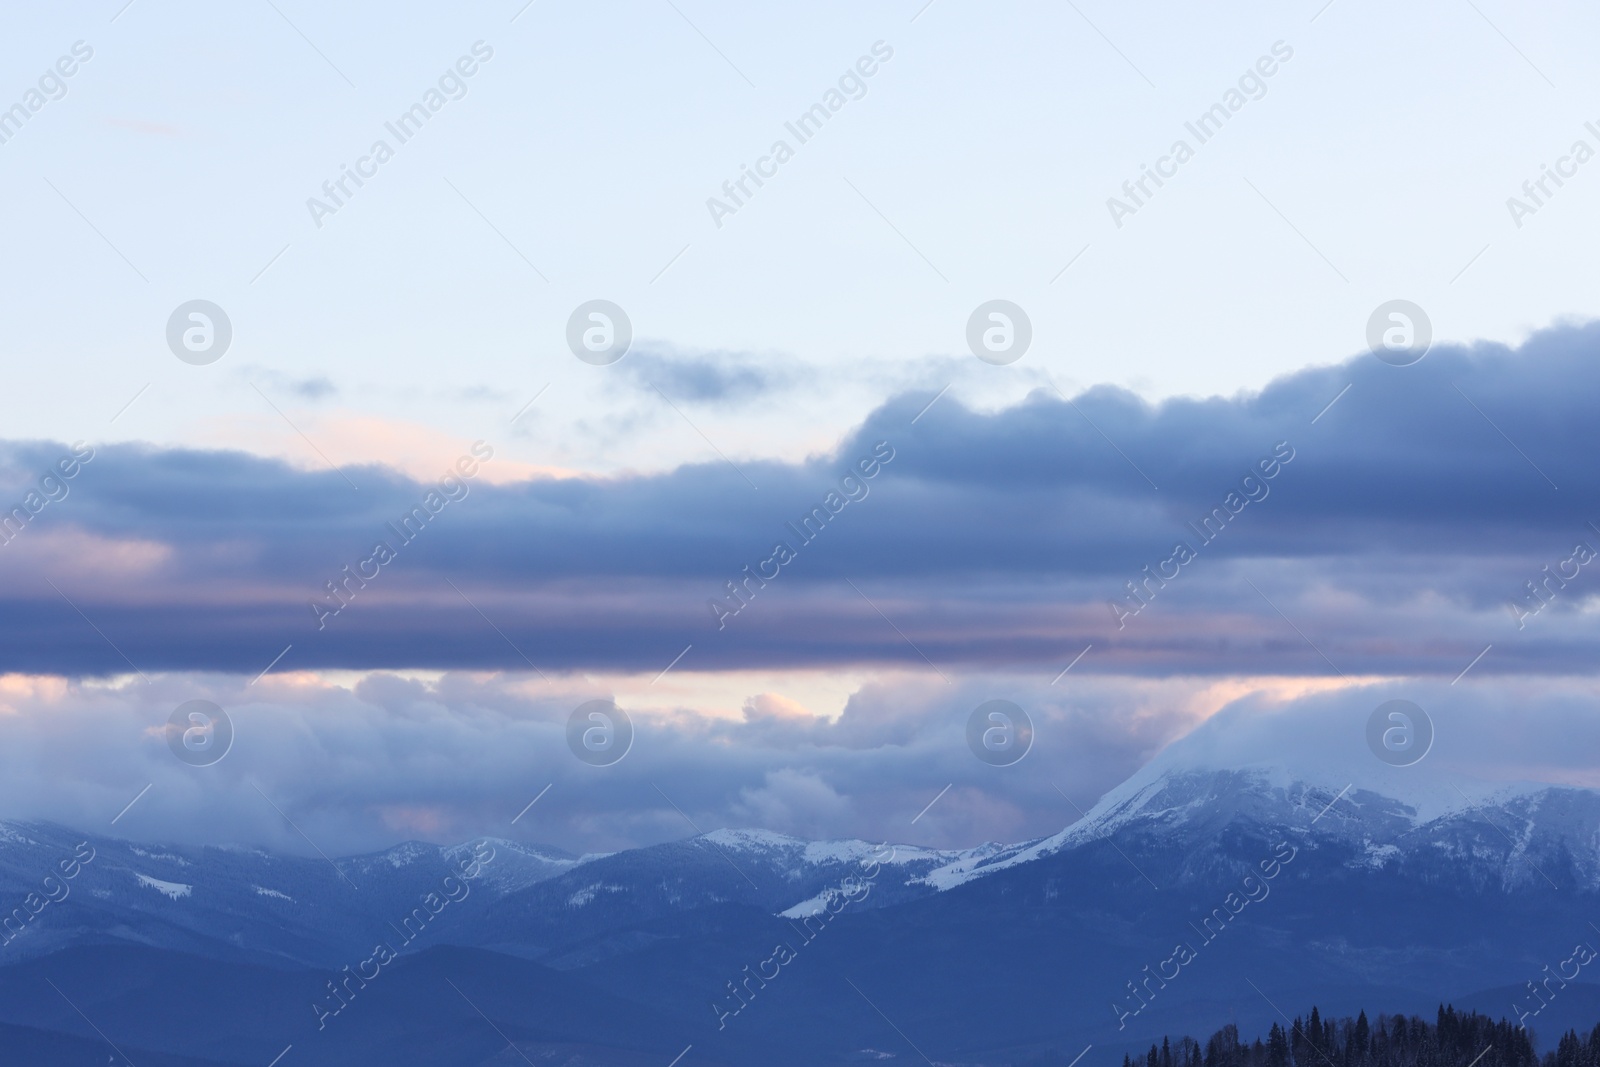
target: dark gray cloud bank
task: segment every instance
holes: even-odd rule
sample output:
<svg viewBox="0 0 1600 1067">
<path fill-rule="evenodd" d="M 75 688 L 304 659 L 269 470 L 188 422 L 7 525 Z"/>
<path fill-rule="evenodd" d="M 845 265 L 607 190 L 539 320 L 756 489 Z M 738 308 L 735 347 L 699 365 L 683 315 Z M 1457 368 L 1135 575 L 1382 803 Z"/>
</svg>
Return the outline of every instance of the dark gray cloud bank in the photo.
<svg viewBox="0 0 1600 1067">
<path fill-rule="evenodd" d="M 292 641 L 285 667 L 659 670 L 690 643 L 685 670 L 881 664 L 958 671 L 1029 669 L 1052 674 L 1092 641 L 1095 648 L 1077 670 L 1151 674 L 1236 673 L 1454 674 L 1490 642 L 1481 673 L 1595 670 L 1594 567 L 1571 562 L 1578 541 L 1600 548 L 1599 326 L 1542 331 L 1522 346 L 1438 347 L 1414 367 L 1392 367 L 1369 355 L 1283 377 L 1256 395 L 1148 404 L 1120 389 L 1097 387 L 1069 401 L 1047 390 L 996 414 L 970 412 L 949 394 L 914 421 L 930 394 L 902 395 L 881 406 L 830 455 L 792 463 L 720 460 L 651 475 L 490 485 L 475 477 L 429 486 L 374 466 L 320 473 L 238 453 L 106 446 L 0 550 L 0 670 L 84 675 L 181 669 L 255 673 Z M 0 446 L 0 481 L 10 508 L 69 450 L 55 442 Z M 370 576 L 335 616 L 311 608 L 346 566 Z M 419 505 L 427 520 L 408 544 L 395 527 Z M 820 532 L 808 543 L 796 530 L 815 508 Z M 706 379 L 710 394 L 737 394 L 740 383 Z M 728 581 L 743 581 L 748 604 L 728 599 Z M 1195 527 L 1208 514 L 1217 533 L 1208 541 Z M 868 479 L 858 466 L 891 451 Z"/>
</svg>

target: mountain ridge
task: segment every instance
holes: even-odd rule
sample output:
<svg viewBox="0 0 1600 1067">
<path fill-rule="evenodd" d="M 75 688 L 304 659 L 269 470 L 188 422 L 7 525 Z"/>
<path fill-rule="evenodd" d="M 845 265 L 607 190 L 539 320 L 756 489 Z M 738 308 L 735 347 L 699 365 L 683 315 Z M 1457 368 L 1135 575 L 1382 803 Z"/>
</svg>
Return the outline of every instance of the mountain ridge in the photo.
<svg viewBox="0 0 1600 1067">
<path fill-rule="evenodd" d="M 1566 785 L 1474 782 L 1444 764 L 1394 767 L 1374 756 L 1347 722 L 1343 750 L 1315 723 L 1246 724 L 1266 754 L 1225 743 L 1237 724 L 1223 717 L 1170 748 L 1059 833 L 1019 843 L 940 849 L 856 840 L 812 841 L 764 829 L 728 828 L 620 852 L 584 855 L 488 836 L 449 846 L 415 842 L 332 860 L 245 849 L 119 841 L 46 823 L 0 823 L 0 901 L 30 914 L 0 951 L 0 978 L 41 975 L 97 992 L 94 1007 L 151 1055 L 226 1063 L 220 1032 L 185 1038 L 181 1026 L 145 1023 L 119 992 L 166 973 L 175 987 L 232 989 L 232 1012 L 273 1005 L 249 1042 L 268 1061 L 284 1031 L 306 1027 L 379 942 L 400 947 L 374 980 L 328 1026 L 344 1036 L 305 1041 L 305 1063 L 340 1062 L 358 1038 L 380 1042 L 387 1062 L 493 1064 L 536 1054 L 598 1065 L 671 1058 L 692 1043 L 704 1061 L 808 1067 L 856 1062 L 870 1049 L 910 1057 L 897 1028 L 944 1064 L 1064 1063 L 1084 1049 L 1131 1050 L 1153 1034 L 1213 1030 L 1220 1011 L 1270 1024 L 1269 1000 L 1424 1012 L 1443 999 L 1506 1015 L 1515 1003 L 1541 1032 L 1600 1012 L 1600 987 L 1573 979 L 1539 1002 L 1526 989 L 1573 955 L 1573 941 L 1600 942 L 1600 792 Z M 567 987 L 654 1022 L 644 1027 L 578 1017 Z M 0 1003 L 0 1026 L 41 1024 L 81 1041 L 82 1027 L 56 1006 L 36 1018 Z M 494 1041 L 453 1045 L 451 1035 L 489 1019 L 504 1035 Z M 42 880 L 83 842 L 94 853 L 49 888 Z M 501 975 L 506 989 L 462 985 L 474 971 Z M 138 1011 L 159 1013 L 160 997 L 138 1001 Z"/>
</svg>

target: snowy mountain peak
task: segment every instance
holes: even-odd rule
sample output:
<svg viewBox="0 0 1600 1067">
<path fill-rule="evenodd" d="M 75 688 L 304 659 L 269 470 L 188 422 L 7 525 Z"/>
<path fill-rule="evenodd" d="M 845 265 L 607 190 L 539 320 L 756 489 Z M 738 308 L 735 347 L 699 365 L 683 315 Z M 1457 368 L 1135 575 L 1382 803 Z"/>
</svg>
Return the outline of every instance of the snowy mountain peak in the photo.
<svg viewBox="0 0 1600 1067">
<path fill-rule="evenodd" d="M 721 848 L 743 851 L 759 851 L 803 849 L 809 842 L 774 831 L 754 828 L 721 828 L 701 835 L 694 840 L 704 841 Z"/>
<path fill-rule="evenodd" d="M 1100 799 L 1080 820 L 1046 839 L 969 854 L 926 873 L 923 882 L 943 890 L 1109 838 L 1124 849 L 1165 842 L 1202 851 L 1232 828 L 1339 843 L 1361 866 L 1426 865 L 1451 855 L 1479 881 L 1507 889 L 1545 878 L 1542 868 L 1562 868 L 1582 886 L 1600 887 L 1600 859 L 1592 845 L 1600 836 L 1600 792 L 1544 783 L 1485 781 L 1453 769 L 1439 752 L 1430 752 L 1408 767 L 1388 763 L 1368 746 L 1366 717 L 1332 705 L 1316 711 L 1237 705 L 1202 723 Z"/>
<path fill-rule="evenodd" d="M 1171 743 L 1144 767 L 1103 797 L 1082 822 L 1105 833 L 1135 816 L 1152 817 L 1151 803 L 1202 803 L 1199 795 L 1184 801 L 1166 785 L 1232 775 L 1235 788 L 1300 796 L 1315 814 L 1336 797 L 1364 794 L 1393 800 L 1392 809 L 1419 824 L 1479 806 L 1498 805 L 1551 788 L 1548 784 L 1482 780 L 1450 767 L 1447 754 L 1432 750 L 1410 765 L 1400 766 L 1385 761 L 1368 745 L 1368 713 L 1350 714 L 1345 702 L 1331 702 L 1323 708 L 1234 705 L 1203 722 L 1189 734 Z M 1432 737 L 1432 721 L 1416 728 Z M 1384 701 L 1375 698 L 1373 710 Z"/>
</svg>

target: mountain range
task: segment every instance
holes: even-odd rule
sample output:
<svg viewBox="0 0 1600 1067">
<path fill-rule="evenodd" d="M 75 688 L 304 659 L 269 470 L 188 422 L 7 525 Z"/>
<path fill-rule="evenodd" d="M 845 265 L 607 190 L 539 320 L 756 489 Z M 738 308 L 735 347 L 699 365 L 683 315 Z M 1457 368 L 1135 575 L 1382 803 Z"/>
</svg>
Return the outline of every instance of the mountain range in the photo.
<svg viewBox="0 0 1600 1067">
<path fill-rule="evenodd" d="M 979 1065 L 1112 1063 L 1163 1034 L 1286 1024 L 1277 1007 L 1317 1002 L 1330 1011 L 1432 1012 L 1442 1001 L 1511 1020 L 1548 1037 L 1600 1021 L 1600 988 L 1585 969 L 1600 944 L 1600 793 L 1564 785 L 1477 782 L 1437 761 L 1396 768 L 1371 755 L 1356 724 L 1228 711 L 1172 745 L 1061 833 L 1035 841 L 952 850 L 859 841 L 809 842 L 761 829 L 726 829 L 621 853 L 581 855 L 492 837 L 446 846 L 416 843 L 334 860 L 244 848 L 153 846 L 37 823 L 0 823 L 0 1048 L 15 1062 L 160 1065 L 327 1064 L 669 1064 L 838 1064 L 873 1061 Z"/>
</svg>

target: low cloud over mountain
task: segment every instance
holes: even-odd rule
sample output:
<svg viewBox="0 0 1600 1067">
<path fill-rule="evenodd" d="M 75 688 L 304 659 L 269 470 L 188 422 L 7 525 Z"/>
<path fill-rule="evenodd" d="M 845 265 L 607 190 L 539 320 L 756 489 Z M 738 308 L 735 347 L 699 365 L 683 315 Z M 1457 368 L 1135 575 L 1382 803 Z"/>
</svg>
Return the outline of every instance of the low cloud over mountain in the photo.
<svg viewBox="0 0 1600 1067">
<path fill-rule="evenodd" d="M 239 676 L 176 674 L 104 684 L 10 677 L 0 690 L 0 806 L 14 818 L 43 819 L 149 840 L 261 845 L 301 852 L 355 852 L 417 839 L 448 843 L 488 834 L 590 853 L 668 841 L 721 827 L 755 826 L 808 838 L 856 838 L 964 848 L 995 840 L 1020 841 L 1058 832 L 1172 741 L 1221 709 L 1228 730 L 1193 734 L 1179 751 L 1206 756 L 1208 767 L 1278 762 L 1335 793 L 1348 783 L 1433 781 L 1448 801 L 1457 796 L 1446 781 L 1514 779 L 1595 785 L 1589 754 L 1600 742 L 1587 679 L 1483 678 L 1460 682 L 1395 680 L 1355 686 L 1302 680 L 1145 679 L 1087 674 L 1051 687 L 1048 678 L 985 674 L 945 685 L 903 674 L 864 684 L 834 720 L 792 708 L 775 715 L 776 695 L 752 697 L 743 708 L 692 707 L 646 686 L 618 699 L 635 724 L 632 751 L 611 767 L 580 763 L 568 746 L 565 727 L 574 707 L 609 690 L 587 679 L 454 673 L 432 680 L 379 672 L 360 677 L 268 676 L 253 685 Z M 1032 750 L 1014 766 L 996 767 L 974 758 L 965 736 L 972 709 L 999 695 L 1023 706 L 1036 726 Z M 1414 701 L 1431 717 L 1435 741 L 1421 766 L 1395 769 L 1367 751 L 1366 732 L 1375 707 L 1391 698 Z M 219 763 L 197 767 L 173 757 L 164 728 L 175 706 L 194 698 L 213 700 L 232 717 L 233 748 Z"/>
</svg>

